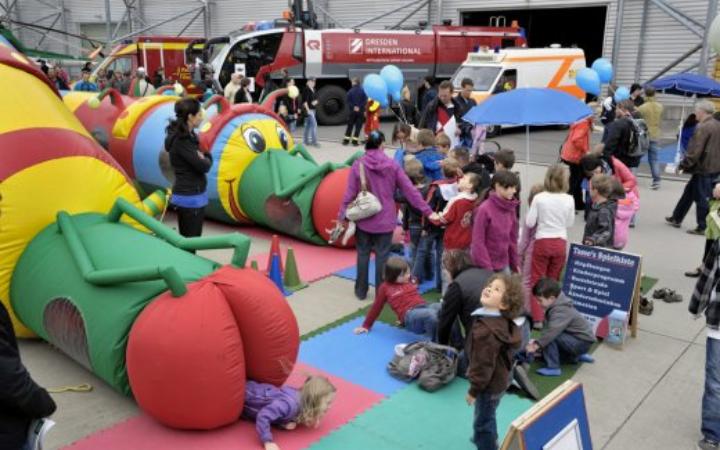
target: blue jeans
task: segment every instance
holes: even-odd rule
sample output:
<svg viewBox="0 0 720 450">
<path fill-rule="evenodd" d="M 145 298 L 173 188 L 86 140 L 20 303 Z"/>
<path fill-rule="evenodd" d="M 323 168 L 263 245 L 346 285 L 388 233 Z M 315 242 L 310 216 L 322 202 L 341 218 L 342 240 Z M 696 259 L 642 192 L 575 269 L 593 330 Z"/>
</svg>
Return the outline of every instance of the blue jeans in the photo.
<svg viewBox="0 0 720 450">
<path fill-rule="evenodd" d="M 406 330 L 418 334 L 425 334 L 431 341 L 436 341 L 436 334 L 438 322 L 438 315 L 441 305 L 440 303 L 431 303 L 433 304 L 421 305 L 410 310 L 405 314 L 404 321 L 404 326 Z"/>
<path fill-rule="evenodd" d="M 421 282 L 425 279 L 427 274 L 426 269 L 428 260 L 433 260 L 433 243 L 435 248 L 433 266 L 433 270 L 437 289 L 441 292 L 442 286 L 442 265 L 443 243 L 443 233 L 429 232 L 431 233 L 423 233 L 420 239 L 415 258 L 412 274 Z"/>
<path fill-rule="evenodd" d="M 581 340 L 567 333 L 562 333 L 543 348 L 543 356 L 545 363 L 548 368 L 560 368 L 561 359 L 571 362 L 576 362 L 578 357 L 583 354 L 587 353 L 592 345 L 592 343 Z"/>
<path fill-rule="evenodd" d="M 658 162 L 658 157 L 659 143 L 656 141 L 650 141 L 650 146 L 648 152 L 648 162 L 653 180 L 653 184 L 659 184 L 661 180 L 660 166 Z"/>
<path fill-rule="evenodd" d="M 378 234 L 365 232 L 358 228 L 355 235 L 356 240 L 357 260 L 357 276 L 354 289 L 356 297 L 365 299 L 369 286 L 368 276 L 370 255 L 371 251 L 375 253 L 375 262 L 376 270 L 375 276 L 376 290 L 383 281 L 383 270 L 390 251 L 392 240 L 392 232 Z"/>
<path fill-rule="evenodd" d="M 476 399 L 475 404 L 473 428 L 473 440 L 478 450 L 497 450 L 499 446 L 497 442 L 498 438 L 496 418 L 496 410 L 503 394 L 493 394 L 486 392 L 482 392 Z"/>
<path fill-rule="evenodd" d="M 413 224 L 409 225 L 408 232 L 410 239 L 409 250 L 410 248 L 410 265 L 411 269 L 414 268 L 417 252 L 418 245 L 419 245 L 422 232 L 422 226 L 418 224 L 418 225 Z"/>
<path fill-rule="evenodd" d="M 672 214 L 672 219 L 680 224 L 685 217 L 693 203 L 693 201 L 696 205 L 696 212 L 697 228 L 703 230 L 706 228 L 706 219 L 709 209 L 708 201 L 712 193 L 712 181 L 716 178 L 718 174 L 693 174 L 686 185 L 682 195 L 677 204 Z"/>
<path fill-rule="evenodd" d="M 304 126 L 303 135 L 303 143 L 317 145 L 317 125 L 316 114 L 315 110 L 310 110 L 307 115 Z"/>
<path fill-rule="evenodd" d="M 702 420 L 701 431 L 705 439 L 720 443 L 720 340 L 707 337 L 706 350 L 705 384 L 702 402 Z"/>
</svg>

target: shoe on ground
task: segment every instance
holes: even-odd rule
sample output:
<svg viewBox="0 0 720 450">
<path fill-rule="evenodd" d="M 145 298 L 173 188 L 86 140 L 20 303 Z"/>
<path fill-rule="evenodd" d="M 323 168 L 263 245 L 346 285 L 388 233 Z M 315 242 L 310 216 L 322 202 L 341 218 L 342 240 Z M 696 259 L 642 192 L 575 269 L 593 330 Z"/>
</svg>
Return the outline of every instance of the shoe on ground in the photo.
<svg viewBox="0 0 720 450">
<path fill-rule="evenodd" d="M 559 376 L 563 373 L 562 372 L 560 368 L 552 368 L 544 367 L 536 370 L 536 372 L 540 375 L 544 376 L 555 377 Z"/>
<path fill-rule="evenodd" d="M 589 354 L 585 353 L 586 354 L 581 354 L 578 358 L 578 362 L 586 363 L 590 363 L 591 364 L 595 362 L 594 358 Z"/>
<path fill-rule="evenodd" d="M 651 300 L 649 300 L 645 297 L 641 297 L 639 308 L 639 313 L 645 315 L 651 315 L 654 309 L 654 302 Z"/>
<path fill-rule="evenodd" d="M 700 450 L 719 450 L 720 446 L 717 442 L 704 438 L 697 443 L 697 448 Z"/>
<path fill-rule="evenodd" d="M 349 145 L 350 141 L 347 139 L 343 139 L 342 144 L 344 146 L 345 146 Z"/>
<path fill-rule="evenodd" d="M 705 234 L 705 229 L 695 228 L 693 229 L 687 230 L 687 233 L 693 235 L 699 235 L 704 236 Z"/>
<path fill-rule="evenodd" d="M 654 183 L 651 185 L 651 189 L 654 190 L 658 190 L 660 188 L 660 184 L 658 183 Z"/>
<path fill-rule="evenodd" d="M 632 222 L 629 224 L 629 228 L 633 228 L 634 229 L 636 225 L 634 222 Z"/>
<path fill-rule="evenodd" d="M 670 291 L 662 300 L 667 303 L 678 303 L 683 301 L 683 297 L 679 294 L 674 291 L 675 290 L 670 290 Z"/>
<path fill-rule="evenodd" d="M 358 295 L 360 294 L 356 293 L 355 294 L 356 299 L 362 301 L 366 300 L 367 296 L 367 294 L 363 295 Z"/>
<path fill-rule="evenodd" d="M 663 299 L 668 296 L 673 292 L 671 289 L 667 288 L 660 288 L 654 290 L 652 296 L 655 299 Z"/>
<path fill-rule="evenodd" d="M 685 272 L 684 275 L 687 277 L 693 278 L 697 278 L 700 277 L 701 273 L 701 269 L 699 268 L 693 269 L 695 270 Z"/>
<path fill-rule="evenodd" d="M 681 224 L 675 220 L 672 216 L 667 216 L 669 217 L 665 217 L 665 219 L 666 223 L 676 228 L 680 228 Z"/>
<path fill-rule="evenodd" d="M 357 141 L 353 141 L 353 146 L 357 147 L 358 146 L 361 144 Z"/>
<path fill-rule="evenodd" d="M 532 399 L 536 401 L 540 400 L 540 394 L 536 386 L 532 382 L 529 377 L 527 373 L 522 364 L 516 364 L 513 371 L 513 381 L 519 386 L 521 390 L 525 393 Z"/>
</svg>

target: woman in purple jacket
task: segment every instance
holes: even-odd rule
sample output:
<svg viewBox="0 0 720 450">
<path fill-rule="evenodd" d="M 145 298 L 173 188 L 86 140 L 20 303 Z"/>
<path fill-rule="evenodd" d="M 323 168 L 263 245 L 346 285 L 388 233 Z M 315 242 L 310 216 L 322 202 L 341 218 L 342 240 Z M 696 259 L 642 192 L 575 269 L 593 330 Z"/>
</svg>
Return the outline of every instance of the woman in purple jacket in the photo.
<svg viewBox="0 0 720 450">
<path fill-rule="evenodd" d="M 294 430 L 298 424 L 316 428 L 327 411 L 334 397 L 336 389 L 327 378 L 320 376 L 309 376 L 300 390 L 285 386 L 280 388 L 270 384 L 260 383 L 248 380 L 246 385 L 244 406 L 241 417 L 256 421 L 256 430 L 265 450 L 279 450 L 279 446 L 273 442 L 271 426 L 275 425 L 288 430 Z"/>
<path fill-rule="evenodd" d="M 371 132 L 365 145 L 365 154 L 353 163 L 347 187 L 338 216 L 338 222 L 346 221 L 345 214 L 348 204 L 356 198 L 361 186 L 359 171 L 360 163 L 364 166 L 369 190 L 376 196 L 382 205 L 382 210 L 371 217 L 356 222 L 357 276 L 354 289 L 356 297 L 360 300 L 366 300 L 368 288 L 368 270 L 371 250 L 375 253 L 375 285 L 377 289 L 381 285 L 384 266 L 389 254 L 393 232 L 397 224 L 397 212 L 394 194 L 399 189 L 410 205 L 428 218 L 437 219 L 437 214 L 432 211 L 399 165 L 386 155 L 383 146 L 386 137 L 379 131 Z"/>
</svg>

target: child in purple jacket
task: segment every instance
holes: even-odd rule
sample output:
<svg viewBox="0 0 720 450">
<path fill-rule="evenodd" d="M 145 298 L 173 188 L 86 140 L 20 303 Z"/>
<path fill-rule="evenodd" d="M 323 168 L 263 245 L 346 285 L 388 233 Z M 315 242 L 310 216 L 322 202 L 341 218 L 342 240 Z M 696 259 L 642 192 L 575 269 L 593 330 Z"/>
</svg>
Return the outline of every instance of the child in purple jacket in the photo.
<svg viewBox="0 0 720 450">
<path fill-rule="evenodd" d="M 518 237 L 518 222 L 517 215 L 518 201 L 513 198 L 519 185 L 519 177 L 514 173 L 507 170 L 501 170 L 496 172 L 491 181 L 491 191 L 487 199 L 483 201 L 477 209 L 474 217 L 471 248 L 471 258 L 474 265 L 480 268 L 497 272 L 518 272 L 519 266 L 517 247 Z"/>
<path fill-rule="evenodd" d="M 327 378 L 320 376 L 309 376 L 300 390 L 286 386 L 278 387 L 270 384 L 260 383 L 248 380 L 246 384 L 245 401 L 241 417 L 256 421 L 256 430 L 265 450 L 279 450 L 279 446 L 273 442 L 271 426 L 275 425 L 288 430 L 293 430 L 299 424 L 311 427 L 317 427 L 328 409 L 334 397 L 336 389 Z"/>
</svg>

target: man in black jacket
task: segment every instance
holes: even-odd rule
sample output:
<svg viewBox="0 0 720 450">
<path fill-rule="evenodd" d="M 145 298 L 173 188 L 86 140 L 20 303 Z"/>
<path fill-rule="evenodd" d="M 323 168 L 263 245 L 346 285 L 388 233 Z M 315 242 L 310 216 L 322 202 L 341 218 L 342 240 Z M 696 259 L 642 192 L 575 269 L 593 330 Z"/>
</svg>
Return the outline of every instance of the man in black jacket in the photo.
<svg viewBox="0 0 720 450">
<path fill-rule="evenodd" d="M 464 109 L 459 100 L 453 97 L 453 87 L 451 82 L 446 80 L 440 84 L 437 98 L 427 104 L 422 114 L 419 124 L 419 128 L 424 128 L 429 129 L 436 134 L 444 130 L 445 125 L 454 117 L 456 125 L 456 131 L 453 136 L 448 136 L 452 139 L 456 139 L 459 137 L 462 141 L 467 136 L 471 136 L 472 125 L 462 120 L 462 116 Z"/>
<path fill-rule="evenodd" d="M 9 314 L 2 303 L 0 303 L 0 450 L 23 450 L 27 440 L 30 423 L 34 420 L 49 416 L 55 411 L 56 405 L 46 390 L 36 384 L 27 371 L 21 361 Z"/>
<path fill-rule="evenodd" d="M 472 79 L 468 78 L 464 78 L 461 82 L 461 90 L 456 99 L 461 107 L 459 116 L 462 117 L 474 107 L 478 103 L 471 97 L 474 87 L 474 83 Z M 465 125 L 465 121 L 461 123 L 465 129 L 461 137 L 461 144 L 463 147 L 472 148 L 473 144 L 472 133 L 472 126 Z"/>
<path fill-rule="evenodd" d="M 633 130 L 632 118 L 635 111 L 635 106 L 631 100 L 625 100 L 616 105 L 616 119 L 609 124 L 606 136 L 603 142 L 603 156 L 609 163 L 611 155 L 615 157 L 625 164 L 629 168 L 634 171 L 639 165 L 641 157 L 632 157 L 628 155 L 630 149 Z"/>
<path fill-rule="evenodd" d="M 352 139 L 353 146 L 359 146 L 359 134 L 364 121 L 364 111 L 367 100 L 367 96 L 360 84 L 359 78 L 355 77 L 352 80 L 352 87 L 347 94 L 347 102 L 349 110 L 348 120 L 344 138 L 343 137 L 342 145 L 348 145 Z"/>
</svg>

